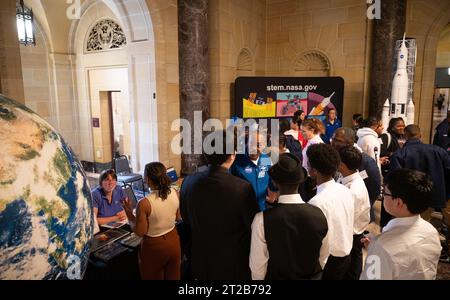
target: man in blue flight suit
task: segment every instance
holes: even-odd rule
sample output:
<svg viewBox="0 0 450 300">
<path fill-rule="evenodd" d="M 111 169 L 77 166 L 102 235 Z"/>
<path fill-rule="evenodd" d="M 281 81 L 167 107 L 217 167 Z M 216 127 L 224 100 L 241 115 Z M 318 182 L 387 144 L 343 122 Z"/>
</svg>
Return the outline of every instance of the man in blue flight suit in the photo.
<svg viewBox="0 0 450 300">
<path fill-rule="evenodd" d="M 263 211 L 267 209 L 266 200 L 268 185 L 272 186 L 271 190 L 276 190 L 270 183 L 270 178 L 268 174 L 268 171 L 272 164 L 270 157 L 261 151 L 265 148 L 263 135 L 260 133 L 250 132 L 246 141 L 246 145 L 245 154 L 238 154 L 235 161 L 230 170 L 231 174 L 241 178 L 251 183 L 256 195 L 256 200 L 258 203 L 260 210 Z"/>
</svg>

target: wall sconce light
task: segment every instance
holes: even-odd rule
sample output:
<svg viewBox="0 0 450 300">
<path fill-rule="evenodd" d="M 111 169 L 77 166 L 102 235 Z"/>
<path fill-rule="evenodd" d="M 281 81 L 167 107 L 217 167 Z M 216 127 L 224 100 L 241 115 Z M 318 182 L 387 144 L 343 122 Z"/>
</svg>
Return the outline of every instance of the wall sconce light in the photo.
<svg viewBox="0 0 450 300">
<path fill-rule="evenodd" d="M 16 6 L 16 20 L 18 33 L 19 43 L 25 45 L 25 46 L 30 45 L 36 45 L 35 40 L 34 23 L 34 18 L 32 9 L 25 7 L 23 0 L 20 0 Z"/>
</svg>

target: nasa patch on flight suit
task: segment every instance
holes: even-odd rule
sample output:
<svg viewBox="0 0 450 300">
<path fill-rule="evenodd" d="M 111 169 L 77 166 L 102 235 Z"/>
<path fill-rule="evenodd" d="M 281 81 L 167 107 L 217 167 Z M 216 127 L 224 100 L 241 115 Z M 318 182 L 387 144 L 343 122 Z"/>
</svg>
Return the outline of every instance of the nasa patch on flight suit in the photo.
<svg viewBox="0 0 450 300">
<path fill-rule="evenodd" d="M 252 167 L 249 166 L 245 168 L 244 171 L 246 174 L 251 174 L 253 171 Z"/>
</svg>

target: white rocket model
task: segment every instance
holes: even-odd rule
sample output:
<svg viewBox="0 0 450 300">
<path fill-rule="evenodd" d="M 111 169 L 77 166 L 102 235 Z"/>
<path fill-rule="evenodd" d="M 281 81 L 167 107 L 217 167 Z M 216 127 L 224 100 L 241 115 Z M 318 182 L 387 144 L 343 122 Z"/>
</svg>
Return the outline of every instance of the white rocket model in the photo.
<svg viewBox="0 0 450 300">
<path fill-rule="evenodd" d="M 389 114 L 390 106 L 389 102 L 389 98 L 387 98 L 384 104 L 382 112 L 382 117 L 383 131 L 387 131 L 386 130 L 388 127 L 389 121 L 390 119 Z"/>
<path fill-rule="evenodd" d="M 397 60 L 397 69 L 392 83 L 391 100 L 389 105 L 389 99 L 387 99 L 383 107 L 382 119 L 385 131 L 387 129 L 390 118 L 402 117 L 408 125 L 414 123 L 414 105 L 411 98 L 408 102 L 408 96 L 409 80 L 407 71 L 408 51 L 405 41 L 405 36 L 404 34 Z"/>
</svg>

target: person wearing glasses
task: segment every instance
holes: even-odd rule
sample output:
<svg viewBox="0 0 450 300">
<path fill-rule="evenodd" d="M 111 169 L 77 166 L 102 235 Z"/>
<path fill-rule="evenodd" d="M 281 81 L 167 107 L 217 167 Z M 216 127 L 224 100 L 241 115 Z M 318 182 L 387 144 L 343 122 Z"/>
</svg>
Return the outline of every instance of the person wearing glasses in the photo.
<svg viewBox="0 0 450 300">
<path fill-rule="evenodd" d="M 363 121 L 363 127 L 357 131 L 357 135 L 358 139 L 357 144 L 362 150 L 363 152 L 367 154 L 374 159 L 377 163 L 379 171 L 381 175 L 381 164 L 380 159 L 381 143 L 379 137 L 383 131 L 383 127 L 382 123 L 380 119 L 373 117 L 371 117 Z"/>
<path fill-rule="evenodd" d="M 98 225 L 104 225 L 113 222 L 123 222 L 127 221 L 127 217 L 121 203 L 127 198 L 121 187 L 117 185 L 117 176 L 113 168 L 108 170 L 104 170 L 100 175 L 99 180 L 99 185 L 92 191 L 93 203 L 93 211 L 97 221 Z"/>
<path fill-rule="evenodd" d="M 420 214 L 427 210 L 433 198 L 433 185 L 425 173 L 409 169 L 398 169 L 388 174 L 385 179 L 383 192 L 384 200 L 383 204 L 387 212 L 394 217 L 383 229 L 381 234 L 373 238 L 363 238 L 362 241 L 368 249 L 368 253 L 364 269 L 361 275 L 360 280 L 432 280 L 436 278 L 437 266 L 441 252 L 441 246 L 438 232 L 430 223 L 422 219 Z"/>
</svg>

